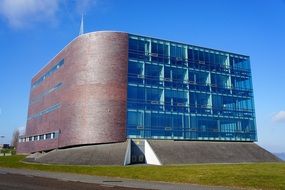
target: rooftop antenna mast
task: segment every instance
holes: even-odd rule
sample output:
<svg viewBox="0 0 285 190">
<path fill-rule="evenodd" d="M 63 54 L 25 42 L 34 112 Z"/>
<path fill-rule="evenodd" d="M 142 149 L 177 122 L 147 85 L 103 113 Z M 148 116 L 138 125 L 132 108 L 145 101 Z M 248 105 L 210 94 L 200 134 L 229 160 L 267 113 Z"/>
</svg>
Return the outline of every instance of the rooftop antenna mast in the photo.
<svg viewBox="0 0 285 190">
<path fill-rule="evenodd" d="M 79 32 L 79 36 L 83 34 L 84 34 L 84 21 L 83 14 L 82 12 L 81 19 L 80 29 Z"/>
</svg>

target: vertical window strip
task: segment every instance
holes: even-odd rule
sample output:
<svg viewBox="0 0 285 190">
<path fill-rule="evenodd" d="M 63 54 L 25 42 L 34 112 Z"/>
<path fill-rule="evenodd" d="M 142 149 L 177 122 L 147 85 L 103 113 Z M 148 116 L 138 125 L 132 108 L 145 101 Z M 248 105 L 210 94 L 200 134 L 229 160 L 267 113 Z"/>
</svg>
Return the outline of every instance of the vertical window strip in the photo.
<svg viewBox="0 0 285 190">
<path fill-rule="evenodd" d="M 42 83 L 45 79 L 49 77 L 54 73 L 60 68 L 64 65 L 64 59 L 63 59 L 60 61 L 49 70 L 44 74 L 37 80 L 32 84 L 32 90 L 34 89 Z"/>
<path fill-rule="evenodd" d="M 30 104 L 28 105 L 32 105 L 36 103 L 41 101 L 43 97 L 53 92 L 58 90 L 62 87 L 63 83 L 61 82 L 59 83 L 56 84 L 56 85 L 49 89 L 45 91 L 39 95 L 31 99 Z"/>
<path fill-rule="evenodd" d="M 52 105 L 52 106 L 45 109 L 35 114 L 30 115 L 28 118 L 28 120 L 34 119 L 42 116 L 58 109 L 61 107 L 61 104 L 57 103 L 59 104 Z"/>
</svg>

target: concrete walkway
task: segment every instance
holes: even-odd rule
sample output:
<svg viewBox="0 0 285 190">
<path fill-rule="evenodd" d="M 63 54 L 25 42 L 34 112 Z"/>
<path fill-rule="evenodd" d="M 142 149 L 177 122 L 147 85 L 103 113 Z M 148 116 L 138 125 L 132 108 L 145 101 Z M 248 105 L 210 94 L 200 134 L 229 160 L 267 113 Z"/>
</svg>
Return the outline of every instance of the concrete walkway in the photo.
<svg viewBox="0 0 285 190">
<path fill-rule="evenodd" d="M 19 169 L 5 168 L 0 168 L 0 174 L 18 174 L 28 176 L 34 176 L 48 178 L 56 179 L 64 181 L 71 181 L 75 182 L 78 181 L 84 183 L 89 183 L 105 185 L 114 186 L 149 189 L 170 190 L 229 190 L 232 188 L 217 187 L 213 187 L 197 185 L 183 184 L 178 184 L 159 182 L 137 180 L 109 177 L 104 177 L 85 175 L 74 174 L 68 173 L 64 173 L 50 172 L 34 170 Z"/>
</svg>

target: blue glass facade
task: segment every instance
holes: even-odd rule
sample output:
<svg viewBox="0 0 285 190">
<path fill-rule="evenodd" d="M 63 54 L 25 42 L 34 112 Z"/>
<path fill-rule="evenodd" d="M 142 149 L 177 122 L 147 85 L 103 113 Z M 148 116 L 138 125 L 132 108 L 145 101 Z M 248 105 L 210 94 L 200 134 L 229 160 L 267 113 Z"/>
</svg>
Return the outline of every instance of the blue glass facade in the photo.
<svg viewBox="0 0 285 190">
<path fill-rule="evenodd" d="M 242 55 L 200 47 L 129 34 L 129 41 L 128 85 L 127 112 L 127 134 L 128 138 L 172 139 L 193 140 L 234 141 L 257 141 L 255 121 L 255 116 L 251 75 L 249 56 Z"/>
</svg>

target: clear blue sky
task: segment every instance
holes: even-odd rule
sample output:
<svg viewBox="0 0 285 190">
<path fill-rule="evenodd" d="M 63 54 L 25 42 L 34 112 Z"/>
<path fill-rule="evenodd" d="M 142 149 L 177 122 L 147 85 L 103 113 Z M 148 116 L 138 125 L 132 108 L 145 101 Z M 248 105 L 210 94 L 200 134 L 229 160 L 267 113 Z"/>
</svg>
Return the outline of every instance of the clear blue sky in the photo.
<svg viewBox="0 0 285 190">
<path fill-rule="evenodd" d="M 0 136 L 4 135 L 5 139 L 0 139 L 0 143 L 9 143 L 14 129 L 25 126 L 27 113 L 31 77 L 40 69 L 68 43 L 78 35 L 81 11 L 85 11 L 85 32 L 103 30 L 114 30 L 168 39 L 176 41 L 250 55 L 252 68 L 259 144 L 269 150 L 275 152 L 285 152 L 285 73 L 285 0 L 279 0 L 190 0 L 145 0 L 141 1 L 129 0 L 28 0 L 0 0 L 0 88 Z"/>
</svg>

